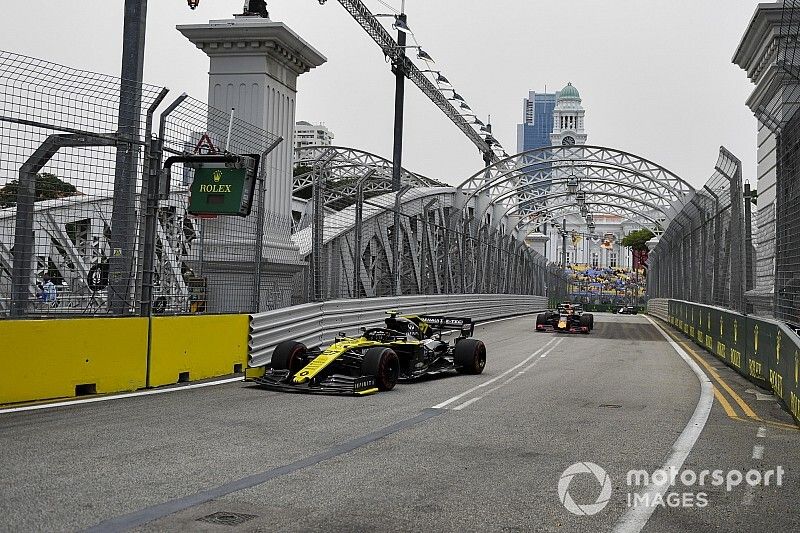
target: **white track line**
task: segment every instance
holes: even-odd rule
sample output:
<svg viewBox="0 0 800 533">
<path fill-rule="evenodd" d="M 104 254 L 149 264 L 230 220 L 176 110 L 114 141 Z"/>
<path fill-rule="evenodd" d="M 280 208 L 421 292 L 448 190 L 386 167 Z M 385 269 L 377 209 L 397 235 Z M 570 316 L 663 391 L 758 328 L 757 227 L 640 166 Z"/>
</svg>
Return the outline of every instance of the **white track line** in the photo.
<svg viewBox="0 0 800 533">
<path fill-rule="evenodd" d="M 484 396 L 477 396 L 451 409 L 455 411 L 461 410 L 471 404 L 477 401 L 483 397 Z"/>
<path fill-rule="evenodd" d="M 77 405 L 94 403 L 119 399 L 176 392 L 225 384 L 239 381 L 243 381 L 244 377 L 240 377 L 230 378 L 214 381 L 187 385 L 162 389 L 157 389 L 121 394 L 51 403 L 32 405 L 14 408 L 0 409 L 0 415 L 8 413 L 49 409 Z"/>
<path fill-rule="evenodd" d="M 544 358 L 553 351 L 558 344 L 564 340 L 561 338 L 548 350 L 543 353 L 528 366 L 524 369 L 516 373 L 506 380 L 492 388 L 488 390 L 484 393 L 482 397 L 483 397 L 493 392 L 506 385 L 520 376 L 524 374 L 535 366 Z"/>
<path fill-rule="evenodd" d="M 680 470 L 705 426 L 713 404 L 713 385 L 707 376 L 685 351 L 657 324 L 650 317 L 646 316 L 647 320 L 655 327 L 692 370 L 700 381 L 701 391 L 699 400 L 693 414 L 681 434 L 674 443 L 670 454 L 661 468 L 667 472 Z M 619 533 L 638 533 L 644 527 L 656 508 L 655 506 L 641 505 L 628 508 L 616 523 L 613 531 Z M 665 484 L 651 484 L 643 489 L 641 501 L 653 502 L 659 500 L 655 495 L 663 496 L 669 486 L 668 480 Z"/>
<path fill-rule="evenodd" d="M 764 446 L 762 445 L 755 445 L 753 449 L 752 456 L 753 459 L 755 459 L 759 460 L 763 459 L 764 451 Z"/>
<path fill-rule="evenodd" d="M 549 345 L 558 339 L 553 338 L 541 348 L 529 356 L 521 362 L 500 374 L 453 397 L 432 407 L 435 409 L 441 409 L 465 396 L 502 378 L 518 368 L 522 366 L 538 355 Z"/>
</svg>

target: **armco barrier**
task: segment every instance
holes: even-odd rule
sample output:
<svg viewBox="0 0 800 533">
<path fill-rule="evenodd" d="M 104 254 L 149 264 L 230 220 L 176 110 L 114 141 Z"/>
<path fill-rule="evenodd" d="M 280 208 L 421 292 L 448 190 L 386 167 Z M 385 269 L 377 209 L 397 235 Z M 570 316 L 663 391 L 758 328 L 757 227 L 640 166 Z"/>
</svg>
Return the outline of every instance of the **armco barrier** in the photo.
<svg viewBox="0 0 800 533">
<path fill-rule="evenodd" d="M 152 334 L 148 385 L 152 387 L 186 381 L 192 381 L 234 373 L 242 372 L 247 364 L 247 339 L 249 319 L 248 315 L 201 315 L 191 316 L 155 317 L 152 321 Z"/>
<path fill-rule="evenodd" d="M 743 315 L 720 308 L 677 300 L 658 299 L 648 301 L 648 313 L 661 317 L 665 301 L 669 310 L 665 320 L 745 377 L 757 384 L 773 391 L 796 420 L 800 424 L 800 337 L 784 324 L 777 321 Z"/>
<path fill-rule="evenodd" d="M 298 340 L 310 346 L 315 346 L 331 341 L 340 331 L 352 336 L 358 333 L 360 327 L 371 327 L 380 325 L 384 320 L 386 310 L 394 309 L 402 313 L 427 314 L 444 314 L 471 317 L 475 322 L 543 310 L 547 308 L 547 298 L 538 296 L 491 294 L 471 294 L 467 295 L 426 295 L 339 300 L 300 305 L 250 316 L 249 355 L 249 366 L 256 367 L 269 363 L 275 346 L 284 340 Z"/>
<path fill-rule="evenodd" d="M 146 386 L 147 318 L 87 318 L 83 319 L 12 320 L 0 321 L 0 404 L 14 403 L 91 394 L 135 390 Z"/>
</svg>

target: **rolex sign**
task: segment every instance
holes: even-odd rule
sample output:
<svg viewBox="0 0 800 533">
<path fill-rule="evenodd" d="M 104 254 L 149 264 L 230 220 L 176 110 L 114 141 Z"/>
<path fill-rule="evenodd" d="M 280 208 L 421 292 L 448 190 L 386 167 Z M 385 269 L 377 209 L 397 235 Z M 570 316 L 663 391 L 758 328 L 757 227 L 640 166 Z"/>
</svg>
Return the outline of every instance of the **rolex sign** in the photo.
<svg viewBox="0 0 800 533">
<path fill-rule="evenodd" d="M 195 165 L 195 174 L 191 185 L 188 212 L 193 215 L 232 215 L 245 216 L 250 215 L 256 179 L 257 157 L 242 156 L 239 163 L 200 163 Z"/>
</svg>

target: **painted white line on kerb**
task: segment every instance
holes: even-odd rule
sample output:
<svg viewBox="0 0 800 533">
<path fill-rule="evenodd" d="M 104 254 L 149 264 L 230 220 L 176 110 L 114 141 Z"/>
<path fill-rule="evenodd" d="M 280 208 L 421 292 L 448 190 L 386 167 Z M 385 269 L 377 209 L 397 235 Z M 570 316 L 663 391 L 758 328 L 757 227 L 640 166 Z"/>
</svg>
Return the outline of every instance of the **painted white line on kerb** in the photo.
<svg viewBox="0 0 800 533">
<path fill-rule="evenodd" d="M 699 399 L 693 414 L 681 434 L 673 444 L 671 452 L 661 469 L 667 472 L 680 470 L 704 428 L 710 413 L 713 403 L 713 386 L 708 377 L 691 357 L 657 324 L 647 315 L 647 320 L 655 327 L 692 370 L 700 382 L 701 390 Z M 613 531 L 619 533 L 637 533 L 641 531 L 655 510 L 657 506 L 643 505 L 637 505 L 628 508 L 617 522 Z M 644 488 L 638 501 L 649 502 L 660 501 L 669 486 L 669 480 L 662 484 L 650 484 Z"/>
<path fill-rule="evenodd" d="M 541 348 L 529 356 L 521 362 L 500 374 L 453 397 L 443 402 L 433 406 L 434 409 L 441 409 L 465 396 L 502 378 L 525 364 L 538 355 L 549 345 L 558 339 L 553 338 Z"/>
<path fill-rule="evenodd" d="M 48 409 L 67 406 L 87 404 L 120 399 L 127 398 L 176 392 L 225 384 L 244 380 L 245 378 L 241 377 L 230 378 L 214 381 L 161 389 L 148 390 L 129 393 L 66 401 L 54 403 L 41 404 L 5 409 L 1 409 L 0 414 Z"/>
<path fill-rule="evenodd" d="M 752 456 L 753 459 L 757 459 L 759 460 L 763 459 L 764 450 L 764 446 L 762 445 L 755 445 L 753 449 Z"/>
<path fill-rule="evenodd" d="M 762 426 L 758 428 L 757 435 L 755 435 L 759 438 L 763 438 L 766 437 L 766 427 Z"/>
</svg>

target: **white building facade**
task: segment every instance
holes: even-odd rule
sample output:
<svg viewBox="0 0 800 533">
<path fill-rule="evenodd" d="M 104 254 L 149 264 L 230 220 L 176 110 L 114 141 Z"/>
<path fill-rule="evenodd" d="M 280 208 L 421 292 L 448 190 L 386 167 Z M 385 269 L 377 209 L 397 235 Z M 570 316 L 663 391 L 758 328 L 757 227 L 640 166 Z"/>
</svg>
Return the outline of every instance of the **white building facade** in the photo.
<svg viewBox="0 0 800 533">
<path fill-rule="evenodd" d="M 579 213 L 565 216 L 567 229 L 566 248 L 560 230 L 552 224 L 541 228 L 541 233 L 530 235 L 528 241 L 538 251 L 546 256 L 552 262 L 561 263 L 566 250 L 566 259 L 568 264 L 583 264 L 598 268 L 630 268 L 632 264 L 632 255 L 629 249 L 622 246 L 621 241 L 629 232 L 640 229 L 640 225 L 615 215 L 592 213 L 595 228 L 593 232 L 589 231 L 586 220 Z M 550 136 L 550 146 L 562 146 L 585 145 L 588 137 L 585 128 L 585 113 L 579 91 L 569 82 L 562 90 L 556 93 L 556 103 L 553 113 L 553 127 Z M 552 170 L 554 176 L 565 173 L 575 175 L 581 178 L 581 171 L 566 164 L 560 164 Z M 564 185 L 552 185 L 551 187 L 564 187 Z M 564 224 L 562 218 L 557 224 Z"/>
<path fill-rule="evenodd" d="M 335 135 L 324 124 L 314 124 L 304 121 L 298 121 L 295 125 L 293 140 L 294 148 L 298 149 L 310 146 L 331 146 Z"/>
</svg>

